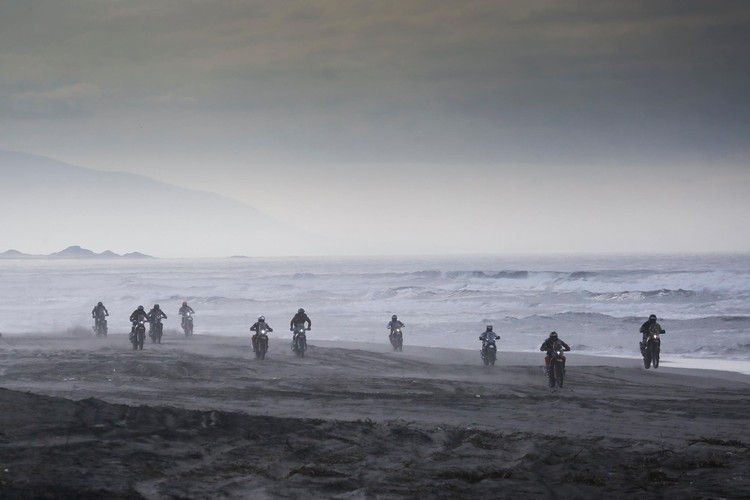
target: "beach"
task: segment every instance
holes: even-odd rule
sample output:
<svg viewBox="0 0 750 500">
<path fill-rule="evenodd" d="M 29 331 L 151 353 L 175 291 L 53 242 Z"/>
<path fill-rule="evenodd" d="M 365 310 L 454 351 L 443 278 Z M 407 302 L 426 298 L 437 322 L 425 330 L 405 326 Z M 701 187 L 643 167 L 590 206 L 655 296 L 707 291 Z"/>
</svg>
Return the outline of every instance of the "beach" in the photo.
<svg viewBox="0 0 750 500">
<path fill-rule="evenodd" d="M 747 414 L 750 409 L 750 376 L 726 371 L 685 369 L 664 364 L 657 370 L 645 370 L 638 359 L 569 354 L 564 388 L 549 389 L 542 374 L 543 354 L 500 352 L 496 367 L 483 367 L 477 351 L 404 345 L 404 352 L 392 352 L 387 344 L 309 340 L 310 348 L 305 359 L 294 358 L 286 339 L 272 338 L 266 360 L 255 360 L 248 337 L 166 336 L 162 345 L 147 344 L 143 351 L 132 351 L 125 335 L 114 334 L 105 339 L 71 335 L 6 335 L 0 338 L 0 495 L 4 498 L 338 498 L 469 497 L 496 498 L 543 497 L 742 498 L 750 491 L 750 443 L 746 435 Z"/>
</svg>

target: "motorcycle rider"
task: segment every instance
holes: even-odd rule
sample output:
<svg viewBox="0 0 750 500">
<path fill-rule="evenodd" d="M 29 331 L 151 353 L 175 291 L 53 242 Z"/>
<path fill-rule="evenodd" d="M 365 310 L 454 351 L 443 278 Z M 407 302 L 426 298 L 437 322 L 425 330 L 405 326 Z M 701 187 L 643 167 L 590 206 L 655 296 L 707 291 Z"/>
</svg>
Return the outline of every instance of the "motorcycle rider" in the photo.
<svg viewBox="0 0 750 500">
<path fill-rule="evenodd" d="M 399 321 L 396 314 L 393 314 L 391 320 L 387 325 L 387 327 L 390 331 L 389 336 L 389 339 L 393 334 L 395 330 L 401 328 L 405 326 L 401 321 Z"/>
<path fill-rule="evenodd" d="M 265 317 L 262 315 L 258 317 L 258 321 L 253 324 L 250 328 L 250 331 L 257 332 L 251 337 L 253 353 L 256 351 L 258 333 L 262 330 L 266 330 L 267 332 L 271 332 L 274 330 L 265 322 Z"/>
<path fill-rule="evenodd" d="M 131 339 L 135 332 L 135 327 L 136 323 L 142 319 L 149 322 L 149 316 L 145 311 L 143 305 L 139 305 L 137 309 L 130 315 L 130 320 L 132 324 L 131 331 Z"/>
<path fill-rule="evenodd" d="M 98 317 L 104 318 L 105 317 L 109 315 L 109 314 L 106 308 L 101 301 L 97 303 L 97 304 L 92 310 L 92 318 L 96 319 Z"/>
<path fill-rule="evenodd" d="M 159 304 L 154 304 L 153 308 L 149 311 L 148 315 L 148 319 L 152 326 L 156 325 L 160 319 L 167 319 L 167 315 L 161 310 Z M 153 336 L 153 331 L 149 332 L 149 336 Z"/>
<path fill-rule="evenodd" d="M 493 330 L 493 325 L 487 325 L 485 331 L 480 334 L 479 338 L 482 342 L 482 347 L 480 351 L 483 360 L 486 352 L 487 343 L 496 339 L 500 339 L 500 336 L 496 334 Z"/>
<path fill-rule="evenodd" d="M 291 320 L 290 323 L 290 331 L 294 332 L 292 340 L 292 347 L 296 344 L 297 337 L 297 333 L 296 331 L 298 327 L 304 328 L 306 322 L 307 324 L 306 330 L 311 330 L 311 321 L 305 312 L 304 308 L 300 308 Z"/>
<path fill-rule="evenodd" d="M 565 351 L 570 351 L 571 349 L 563 340 L 559 338 L 557 332 L 552 331 L 547 339 L 543 343 L 540 348 L 540 351 L 546 351 L 545 362 L 545 369 L 548 369 L 550 362 L 555 341 L 559 341 Z M 565 365 L 565 358 L 563 355 L 563 368 Z"/>
<path fill-rule="evenodd" d="M 186 301 L 183 301 L 181 306 L 179 310 L 179 314 L 182 318 L 181 323 L 181 327 L 184 328 L 185 326 L 185 320 L 187 316 L 188 312 L 195 315 L 195 311 L 190 307 Z"/>
<path fill-rule="evenodd" d="M 651 314 L 646 322 L 644 322 L 640 328 L 640 332 L 642 335 L 642 340 L 639 344 L 642 356 L 643 355 L 645 346 L 648 338 L 652 332 L 662 334 L 667 333 L 661 327 L 657 321 L 657 317 L 655 314 Z"/>
</svg>

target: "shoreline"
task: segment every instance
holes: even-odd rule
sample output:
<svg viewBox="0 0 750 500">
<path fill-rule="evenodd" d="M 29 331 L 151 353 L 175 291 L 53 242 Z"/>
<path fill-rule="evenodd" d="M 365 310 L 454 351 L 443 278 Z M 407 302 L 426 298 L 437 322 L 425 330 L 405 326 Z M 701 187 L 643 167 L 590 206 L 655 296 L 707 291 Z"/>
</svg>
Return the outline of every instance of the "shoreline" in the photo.
<svg viewBox="0 0 750 500">
<path fill-rule="evenodd" d="M 595 354 L 572 351 L 568 355 L 568 367 L 601 366 L 625 369 L 639 369 L 645 372 L 674 372 L 750 383 L 750 360 L 725 360 L 713 358 L 694 358 L 669 355 L 661 357 L 661 368 L 646 370 L 642 367 L 641 356 Z M 465 348 L 405 345 L 403 352 L 393 354 L 404 358 L 453 364 L 479 365 L 478 348 Z M 1 334 L 0 339 L 0 347 L 9 340 L 46 339 L 65 342 L 81 342 L 88 338 L 92 343 L 81 345 L 92 346 L 115 339 L 123 339 L 123 352 L 129 352 L 126 333 L 110 333 L 108 339 L 100 339 L 87 335 L 40 333 L 27 333 L 23 334 Z M 199 345 L 204 341 L 211 343 L 250 349 L 250 336 L 197 334 L 188 341 L 181 334 L 165 336 L 162 349 L 176 343 L 183 349 L 191 343 Z M 310 339 L 309 345 L 326 348 L 350 350 L 362 350 L 377 353 L 393 353 L 388 343 L 361 342 L 346 340 L 334 340 Z M 505 366 L 542 366 L 544 357 L 541 351 L 508 351 L 498 350 L 497 368 Z M 290 339 L 271 337 L 271 345 L 284 346 Z"/>
</svg>

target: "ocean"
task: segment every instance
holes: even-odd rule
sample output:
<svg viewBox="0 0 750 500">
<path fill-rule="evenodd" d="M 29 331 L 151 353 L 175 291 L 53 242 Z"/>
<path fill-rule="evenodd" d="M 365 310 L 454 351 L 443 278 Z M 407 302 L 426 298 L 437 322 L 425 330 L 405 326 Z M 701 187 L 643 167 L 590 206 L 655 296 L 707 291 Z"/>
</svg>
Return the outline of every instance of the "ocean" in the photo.
<svg viewBox="0 0 750 500">
<path fill-rule="evenodd" d="M 128 315 L 139 305 L 159 303 L 169 316 L 165 323 L 166 340 L 179 332 L 178 309 L 184 299 L 195 309 L 195 334 L 249 336 L 249 327 L 262 313 L 274 330 L 270 341 L 290 338 L 289 321 L 298 308 L 304 307 L 314 324 L 308 338 L 388 343 L 386 324 L 395 313 L 404 324 L 405 349 L 412 345 L 479 349 L 478 335 L 491 323 L 500 335 L 500 351 L 536 351 L 552 329 L 578 353 L 638 357 L 639 326 L 651 314 L 656 314 L 667 333 L 662 337 L 662 358 L 750 361 L 750 255 L 596 256 L 521 257 L 483 256 L 455 257 L 362 257 L 111 260 L 0 260 L 0 332 L 7 334 L 89 334 L 91 325 L 90 309 L 101 299 L 110 312 L 109 324 L 112 334 L 129 331 Z"/>
</svg>

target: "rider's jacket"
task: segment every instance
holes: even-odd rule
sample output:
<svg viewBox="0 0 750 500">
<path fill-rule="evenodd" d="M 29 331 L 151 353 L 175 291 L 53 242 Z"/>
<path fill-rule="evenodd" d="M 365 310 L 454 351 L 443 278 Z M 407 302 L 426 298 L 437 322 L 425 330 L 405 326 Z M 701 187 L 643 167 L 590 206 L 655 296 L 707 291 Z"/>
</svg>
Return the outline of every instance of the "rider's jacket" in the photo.
<svg viewBox="0 0 750 500">
<path fill-rule="evenodd" d="M 387 328 L 394 330 L 398 328 L 401 328 L 405 326 L 400 320 L 392 320 L 388 323 Z"/>
<path fill-rule="evenodd" d="M 305 321 L 307 324 L 307 328 L 311 328 L 311 321 L 306 313 L 297 313 L 290 322 L 290 328 L 294 328 L 298 325 L 304 325 Z"/>
<path fill-rule="evenodd" d="M 272 332 L 274 330 L 265 322 L 256 322 L 250 327 L 250 331 L 258 332 L 264 329 L 268 332 Z"/>
<path fill-rule="evenodd" d="M 189 312 L 193 314 L 196 312 L 188 305 L 183 305 L 185 306 L 181 306 L 179 310 L 179 314 L 182 316 L 184 316 Z"/>
<path fill-rule="evenodd" d="M 102 316 L 100 317 L 108 316 L 109 314 L 105 306 L 104 305 L 98 306 L 100 305 L 96 305 L 92 310 L 92 317 L 96 318 L 97 317 Z"/>
<path fill-rule="evenodd" d="M 483 341 L 483 343 L 489 341 L 493 340 L 498 339 L 501 337 L 493 331 L 485 331 L 480 334 L 479 339 Z"/>
<path fill-rule="evenodd" d="M 147 316 L 150 321 L 154 322 L 159 319 L 167 319 L 167 315 L 159 308 L 154 308 L 150 310 Z"/>
<path fill-rule="evenodd" d="M 643 323 L 640 329 L 644 342 L 650 334 L 652 326 L 656 325 L 655 326 L 658 333 L 666 333 L 661 327 L 659 323 L 655 320 L 650 320 L 650 319 Z"/>
<path fill-rule="evenodd" d="M 148 321 L 149 317 L 147 313 L 143 310 L 137 309 L 130 315 L 130 320 L 131 322 L 135 322 L 141 319 L 146 319 L 144 320 Z"/>
<path fill-rule="evenodd" d="M 546 351 L 548 355 L 551 355 L 553 348 L 555 341 L 559 341 L 565 351 L 570 351 L 570 347 L 565 342 L 558 338 L 557 339 L 547 338 L 540 347 L 540 351 Z"/>
</svg>

